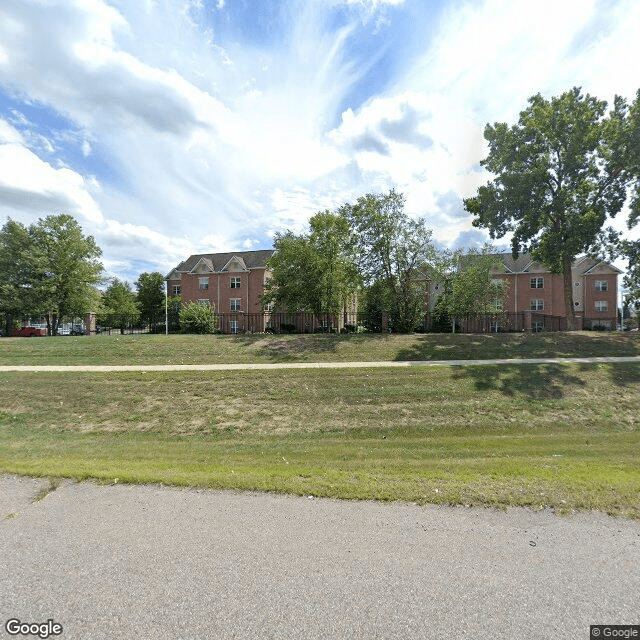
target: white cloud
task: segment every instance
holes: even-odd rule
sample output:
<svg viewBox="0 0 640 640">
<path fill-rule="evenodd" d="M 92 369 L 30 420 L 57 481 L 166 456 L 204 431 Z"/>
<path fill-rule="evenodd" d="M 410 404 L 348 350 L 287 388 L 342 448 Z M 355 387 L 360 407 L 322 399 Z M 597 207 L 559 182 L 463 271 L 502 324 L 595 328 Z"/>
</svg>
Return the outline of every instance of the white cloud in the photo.
<svg viewBox="0 0 640 640">
<path fill-rule="evenodd" d="M 632 98 L 638 83 L 631 62 L 640 59 L 640 43 L 634 28 L 640 21 L 640 3 L 620 0 L 603 5 L 593 0 L 571 0 L 450 2 L 439 16 L 403 0 L 336 0 L 283 4 L 277 33 L 244 41 L 242 28 L 225 38 L 225 26 L 237 9 L 233 2 L 81 0 L 3 0 L 0 6 L 0 85 L 13 95 L 51 108 L 71 122 L 73 131 L 38 131 L 31 124 L 0 120 L 0 156 L 2 160 L 0 214 L 37 217 L 63 208 L 82 217 L 103 247 L 107 262 L 120 270 L 139 261 L 156 265 L 164 273 L 191 252 L 257 247 L 284 226 L 301 230 L 312 213 L 394 187 L 406 194 L 408 213 L 427 216 L 438 240 L 450 244 L 468 235 L 471 219 L 462 213 L 462 200 L 488 179 L 477 165 L 487 152 L 482 134 L 486 121 L 513 121 L 534 92 L 556 95 L 576 84 L 610 101 L 616 91 Z M 394 19 L 405 11 L 415 18 L 411 29 L 428 34 L 418 48 L 400 49 L 393 65 L 372 49 L 358 50 L 359 45 L 372 46 L 372 28 L 386 30 L 379 47 L 390 52 L 405 40 Z M 83 170 L 59 152 L 71 138 Z M 352 104 L 353 94 L 372 96 L 362 104 Z M 340 5 L 342 22 L 336 26 L 334 9 Z M 384 86 L 368 84 L 383 76 Z"/>
<path fill-rule="evenodd" d="M 0 118 L 0 144 L 5 143 L 19 143 L 24 144 L 24 140 L 20 132 L 4 119 Z"/>
<path fill-rule="evenodd" d="M 102 214 L 99 206 L 91 193 L 95 188 L 94 184 L 87 181 L 78 173 L 68 168 L 56 169 L 18 142 L 0 144 L 0 214 L 24 220 L 25 215 L 43 217 L 49 213 L 69 213 L 94 224 L 102 222 Z"/>
</svg>

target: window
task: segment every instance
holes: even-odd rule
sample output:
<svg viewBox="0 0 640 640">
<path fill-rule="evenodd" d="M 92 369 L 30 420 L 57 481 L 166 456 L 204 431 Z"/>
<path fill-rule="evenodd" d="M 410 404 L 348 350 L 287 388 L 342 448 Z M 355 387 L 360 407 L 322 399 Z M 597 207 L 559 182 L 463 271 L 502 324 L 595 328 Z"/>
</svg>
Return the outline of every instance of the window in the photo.
<svg viewBox="0 0 640 640">
<path fill-rule="evenodd" d="M 236 320 L 230 320 L 229 327 L 230 325 L 230 331 L 233 335 L 238 333 L 238 321 Z"/>
<path fill-rule="evenodd" d="M 532 277 L 530 280 L 530 288 L 535 289 L 540 289 L 544 288 L 544 278 L 542 277 Z"/>
<path fill-rule="evenodd" d="M 544 323 L 540 321 L 536 321 L 532 323 L 532 331 L 535 332 L 542 332 L 544 328 Z"/>
<path fill-rule="evenodd" d="M 503 301 L 499 299 L 494 299 L 491 305 L 491 310 L 497 312 L 502 312 L 503 310 Z"/>
<path fill-rule="evenodd" d="M 540 299 L 531 299 L 530 304 L 530 309 L 533 311 L 540 311 L 544 309 L 544 300 Z"/>
<path fill-rule="evenodd" d="M 595 280 L 595 286 L 596 290 L 601 292 L 609 290 L 608 289 L 608 281 L 597 280 L 596 282 Z"/>
<path fill-rule="evenodd" d="M 230 307 L 231 311 L 237 311 L 241 310 L 241 299 L 239 298 L 234 298 L 230 299 Z"/>
<path fill-rule="evenodd" d="M 494 333 L 498 333 L 500 330 L 500 326 L 498 322 L 496 321 L 490 323 L 490 332 Z"/>
<path fill-rule="evenodd" d="M 272 302 L 265 304 L 264 311 L 267 312 L 272 312 L 274 309 L 274 303 Z"/>
<path fill-rule="evenodd" d="M 177 296 L 181 295 L 181 286 L 179 285 L 173 285 L 172 290 L 172 294 L 173 296 Z"/>
<path fill-rule="evenodd" d="M 206 305 L 210 305 L 211 303 L 209 299 L 198 299 L 198 303 L 201 304 Z"/>
<path fill-rule="evenodd" d="M 209 286 L 209 278 L 207 277 L 201 277 L 198 279 L 199 283 L 199 290 L 208 290 Z"/>
<path fill-rule="evenodd" d="M 608 301 L 596 301 L 595 304 L 595 310 L 599 312 L 604 312 L 608 311 Z"/>
<path fill-rule="evenodd" d="M 611 321 L 609 320 L 593 320 L 591 326 L 592 330 L 610 330 L 611 328 Z"/>
<path fill-rule="evenodd" d="M 231 277 L 230 280 L 230 287 L 233 288 L 240 288 L 240 277 Z"/>
</svg>

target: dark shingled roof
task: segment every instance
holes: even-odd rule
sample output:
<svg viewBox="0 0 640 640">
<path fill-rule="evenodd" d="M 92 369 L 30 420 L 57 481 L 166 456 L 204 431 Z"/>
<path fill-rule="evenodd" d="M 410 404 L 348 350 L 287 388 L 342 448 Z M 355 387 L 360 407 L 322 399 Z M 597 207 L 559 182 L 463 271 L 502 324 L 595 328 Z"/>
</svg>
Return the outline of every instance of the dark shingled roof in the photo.
<svg viewBox="0 0 640 640">
<path fill-rule="evenodd" d="M 221 271 L 225 266 L 234 256 L 242 259 L 248 269 L 263 268 L 266 266 L 266 260 L 273 255 L 274 249 L 263 250 L 236 252 L 201 254 L 192 255 L 176 267 L 175 270 L 181 272 L 190 272 L 200 260 L 204 259 L 205 264 L 212 266 L 214 271 Z"/>
<path fill-rule="evenodd" d="M 529 272 L 533 273 L 548 272 L 546 268 L 532 259 L 531 255 L 527 253 L 521 254 L 515 260 L 510 252 L 497 254 L 504 264 L 507 273 L 518 273 Z M 601 264 L 609 268 L 616 273 L 623 273 L 613 265 L 587 256 L 578 257 L 574 262 L 572 266 L 582 274 L 586 273 L 596 266 Z"/>
</svg>

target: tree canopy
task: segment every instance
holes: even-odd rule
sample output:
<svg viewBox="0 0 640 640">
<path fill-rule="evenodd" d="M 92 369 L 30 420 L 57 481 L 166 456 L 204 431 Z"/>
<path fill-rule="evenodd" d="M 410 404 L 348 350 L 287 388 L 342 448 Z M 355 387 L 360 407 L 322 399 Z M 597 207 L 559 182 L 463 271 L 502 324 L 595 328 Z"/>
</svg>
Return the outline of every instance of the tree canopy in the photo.
<svg viewBox="0 0 640 640">
<path fill-rule="evenodd" d="M 134 284 L 137 290 L 137 300 L 139 305 L 142 321 L 149 325 L 150 331 L 155 331 L 158 324 L 164 321 L 165 317 L 165 283 L 164 276 L 159 272 L 155 272 L 149 273 L 145 272 L 140 275 L 138 279 Z"/>
<path fill-rule="evenodd" d="M 489 144 L 489 154 L 480 164 L 497 177 L 478 189 L 477 195 L 464 201 L 465 209 L 475 216 L 474 226 L 488 228 L 491 238 L 498 238 L 510 233 L 513 255 L 527 251 L 552 272 L 564 275 L 564 298 L 569 328 L 576 328 L 572 295 L 571 264 L 576 257 L 593 249 L 601 237 L 605 223 L 622 209 L 632 177 L 628 166 L 629 110 L 625 100 L 616 96 L 612 111 L 607 113 L 607 104 L 575 88 L 557 97 L 547 100 L 539 94 L 530 98 L 528 108 L 521 112 L 517 124 L 496 123 L 485 127 L 485 138 Z"/>
<path fill-rule="evenodd" d="M 349 242 L 349 228 L 345 219 L 328 211 L 315 214 L 309 221 L 310 231 L 305 234 L 295 234 L 291 231 L 275 235 L 275 254 L 266 262 L 272 274 L 266 285 L 263 300 L 263 305 L 272 304 L 291 312 L 309 311 L 319 316 L 323 314 L 338 315 L 349 299 L 358 289 L 361 280 L 358 271 L 348 252 Z"/>
<path fill-rule="evenodd" d="M 98 297 L 96 286 L 100 281 L 103 267 L 99 261 L 101 253 L 92 236 L 84 236 L 78 222 L 70 215 L 63 214 L 47 217 L 27 227 L 10 219 L 0 231 L 0 266 L 1 298 L 0 306 L 7 319 L 32 315 L 46 315 L 51 335 L 56 335 L 59 321 L 64 318 L 71 318 L 84 315 L 97 307 Z"/>
<path fill-rule="evenodd" d="M 352 250 L 368 291 L 368 305 L 381 307 L 390 315 L 391 329 L 402 332 L 413 331 L 424 316 L 430 269 L 435 259 L 437 252 L 432 242 L 432 232 L 427 228 L 424 218 L 412 219 L 404 211 L 405 200 L 403 195 L 392 190 L 386 194 L 368 194 L 358 199 L 355 204 L 345 204 L 338 211 L 347 221 L 351 230 Z"/>
<path fill-rule="evenodd" d="M 129 283 L 114 278 L 109 286 L 103 295 L 101 308 L 98 318 L 101 324 L 113 328 L 118 328 L 122 333 L 140 320 L 140 308 L 138 303 Z"/>
<path fill-rule="evenodd" d="M 439 293 L 435 307 L 436 314 L 450 318 L 469 316 L 479 314 L 502 312 L 506 290 L 506 281 L 492 276 L 504 265 L 489 246 L 485 246 L 482 251 L 470 249 L 465 251 L 459 250 L 453 252 L 443 251 L 435 266 L 436 278 L 439 284 Z"/>
</svg>

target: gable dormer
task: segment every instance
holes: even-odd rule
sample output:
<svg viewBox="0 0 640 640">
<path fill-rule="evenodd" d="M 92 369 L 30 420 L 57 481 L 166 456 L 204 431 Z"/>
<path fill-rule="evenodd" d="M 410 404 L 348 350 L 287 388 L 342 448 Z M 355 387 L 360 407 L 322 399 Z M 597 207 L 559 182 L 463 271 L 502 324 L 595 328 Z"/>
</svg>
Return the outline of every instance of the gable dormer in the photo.
<svg viewBox="0 0 640 640">
<path fill-rule="evenodd" d="M 192 268 L 189 273 L 194 274 L 208 274 L 214 272 L 213 264 L 209 258 L 201 257 Z"/>
<path fill-rule="evenodd" d="M 221 270 L 225 272 L 245 272 L 249 271 L 242 257 L 234 255 L 225 265 Z"/>
</svg>

